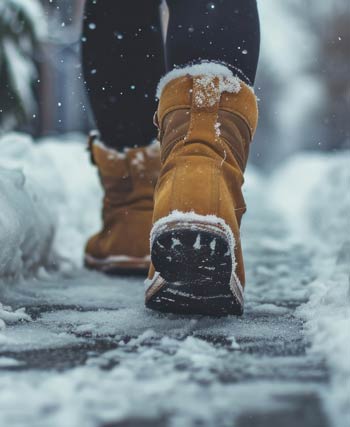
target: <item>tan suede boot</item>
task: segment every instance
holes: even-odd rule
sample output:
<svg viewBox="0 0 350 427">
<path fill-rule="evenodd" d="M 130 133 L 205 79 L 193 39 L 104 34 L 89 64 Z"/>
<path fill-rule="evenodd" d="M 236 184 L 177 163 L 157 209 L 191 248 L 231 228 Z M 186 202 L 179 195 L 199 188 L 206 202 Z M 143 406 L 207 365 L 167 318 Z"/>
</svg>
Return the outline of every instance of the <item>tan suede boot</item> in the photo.
<svg viewBox="0 0 350 427">
<path fill-rule="evenodd" d="M 124 273 L 128 271 L 139 272 L 147 271 L 150 265 L 149 234 L 152 226 L 153 198 L 154 188 L 159 174 L 160 162 L 159 144 L 155 143 L 145 148 L 129 149 L 122 153 L 106 147 L 93 137 L 90 143 L 90 149 L 93 163 L 98 167 L 100 177 L 105 193 L 103 204 L 103 229 L 88 241 L 85 252 L 85 265 L 89 268 L 100 270 L 107 273 Z"/>
<path fill-rule="evenodd" d="M 242 192 L 243 174 L 247 161 L 250 143 L 257 125 L 258 112 L 256 98 L 251 89 L 237 78 L 225 66 L 203 64 L 186 69 L 190 74 L 179 76 L 182 70 L 176 70 L 168 75 L 161 91 L 156 120 L 159 124 L 162 167 L 155 194 L 155 203 L 153 219 L 154 224 L 151 234 L 151 250 L 152 264 L 146 284 L 146 305 L 150 308 L 163 311 L 191 314 L 209 314 L 213 315 L 242 314 L 244 305 L 243 292 L 245 277 L 239 230 L 242 216 L 246 209 Z"/>
</svg>

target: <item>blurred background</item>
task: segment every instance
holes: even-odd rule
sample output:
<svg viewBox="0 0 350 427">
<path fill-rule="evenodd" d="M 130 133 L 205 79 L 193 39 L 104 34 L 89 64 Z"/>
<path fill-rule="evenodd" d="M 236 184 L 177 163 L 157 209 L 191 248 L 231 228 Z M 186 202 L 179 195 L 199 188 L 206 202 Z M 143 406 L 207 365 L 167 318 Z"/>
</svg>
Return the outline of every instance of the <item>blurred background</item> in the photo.
<svg viewBox="0 0 350 427">
<path fill-rule="evenodd" d="M 337 151 L 350 148 L 350 0 L 342 0 L 258 0 L 261 21 L 262 39 L 261 56 L 256 91 L 260 101 L 260 125 L 253 147 L 251 161 L 268 170 L 290 155 L 300 150 Z M 74 132 L 86 134 L 94 125 L 84 88 L 84 81 L 80 60 L 81 23 L 85 0 L 0 0 L 0 135 L 13 130 L 28 132 L 37 138 Z"/>
</svg>

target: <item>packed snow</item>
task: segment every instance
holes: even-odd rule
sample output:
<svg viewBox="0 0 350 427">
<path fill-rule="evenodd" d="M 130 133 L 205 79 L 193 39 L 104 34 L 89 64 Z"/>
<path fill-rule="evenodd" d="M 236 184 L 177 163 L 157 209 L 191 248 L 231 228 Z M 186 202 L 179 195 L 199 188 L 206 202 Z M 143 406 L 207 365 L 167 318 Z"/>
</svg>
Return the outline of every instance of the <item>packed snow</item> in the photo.
<svg viewBox="0 0 350 427">
<path fill-rule="evenodd" d="M 299 308 L 299 313 L 306 321 L 305 330 L 312 343 L 312 351 L 320 353 L 326 358 L 332 373 L 329 408 L 336 414 L 344 414 L 344 419 L 338 423 L 350 424 L 350 227 L 350 153 L 345 152 L 333 155 L 319 154 L 299 155 L 292 159 L 276 174 L 275 195 L 275 202 L 280 205 L 288 218 L 296 236 L 303 240 L 307 238 L 307 243 L 314 252 L 313 263 L 317 276 L 313 282 L 309 284 L 309 301 Z M 290 191 L 291 197 L 283 197 L 283 182 L 285 186 L 284 191 Z"/>
<path fill-rule="evenodd" d="M 25 176 L 21 170 L 11 169 L 0 168 L 0 216 L 1 220 L 0 225 L 1 246 L 2 248 L 0 255 L 0 277 L 17 276 L 26 272 L 30 272 L 44 265 L 48 265 L 54 230 L 52 219 L 42 196 L 31 180 Z"/>
<path fill-rule="evenodd" d="M 19 225 L 17 231 L 23 235 L 27 233 L 25 227 L 33 234 L 40 230 L 42 238 L 36 238 L 35 245 L 37 240 L 46 240 L 53 237 L 53 241 L 50 247 L 45 249 L 46 254 L 50 253 L 54 257 L 54 262 L 58 268 L 64 268 L 67 263 L 76 267 L 82 265 L 82 248 L 92 231 L 97 231 L 100 225 L 100 215 L 99 208 L 102 194 L 96 169 L 91 164 L 85 138 L 78 135 L 71 135 L 59 141 L 48 139 L 42 140 L 40 144 L 34 144 L 31 138 L 23 134 L 10 133 L 1 139 L 2 155 L 0 159 L 0 166 L 2 175 L 6 175 L 11 183 L 3 185 L 24 186 L 24 190 L 21 194 L 22 199 L 10 190 L 2 191 L 14 200 L 3 200 L 3 209 L 7 208 L 17 212 L 6 216 L 6 221 L 11 221 L 14 215 L 18 215 L 18 219 L 35 216 L 30 224 Z M 7 242 L 6 237 L 2 233 L 1 238 L 3 242 Z M 22 270 L 17 264 L 16 271 Z M 0 276 L 4 272 L 0 270 Z M 31 235 L 31 239 L 36 237 Z"/>
<path fill-rule="evenodd" d="M 14 133 L 5 135 L 0 141 L 3 152 L 0 162 L 0 240 L 2 249 L 0 253 L 0 276 L 3 281 L 15 280 L 29 276 L 46 277 L 50 270 L 70 271 L 75 268 L 82 266 L 82 249 L 91 230 L 97 231 L 100 224 L 100 216 L 97 207 L 102 196 L 95 168 L 90 165 L 88 153 L 85 149 L 81 136 L 71 137 L 69 144 L 55 140 L 44 140 L 40 145 L 34 144 L 29 136 Z M 19 315 L 12 312 L 9 307 L 1 307 L 0 314 L 1 325 Z M 88 191 L 80 191 L 85 187 Z M 90 208 L 96 206 L 95 210 Z"/>
<path fill-rule="evenodd" d="M 2 151 L 0 162 L 0 240 L 2 249 L 0 256 L 0 424 L 18 426 L 99 426 L 109 423 L 124 423 L 181 426 L 243 425 L 254 417 L 282 413 L 295 413 L 300 402 L 306 402 L 316 426 L 328 425 L 324 420 L 329 418 L 333 426 L 344 427 L 350 424 L 350 397 L 350 295 L 349 278 L 350 254 L 349 211 L 350 153 L 334 154 L 301 154 L 284 164 L 269 178 L 249 168 L 244 192 L 248 206 L 242 232 L 247 271 L 246 312 L 243 318 L 214 319 L 202 317 L 165 316 L 146 310 L 143 305 L 143 284 L 141 278 L 112 278 L 82 269 L 82 255 L 86 238 L 100 227 L 101 194 L 96 169 L 90 164 L 83 138 L 72 134 L 60 140 L 48 139 L 35 143 L 25 134 L 9 134 L 0 140 Z"/>
</svg>

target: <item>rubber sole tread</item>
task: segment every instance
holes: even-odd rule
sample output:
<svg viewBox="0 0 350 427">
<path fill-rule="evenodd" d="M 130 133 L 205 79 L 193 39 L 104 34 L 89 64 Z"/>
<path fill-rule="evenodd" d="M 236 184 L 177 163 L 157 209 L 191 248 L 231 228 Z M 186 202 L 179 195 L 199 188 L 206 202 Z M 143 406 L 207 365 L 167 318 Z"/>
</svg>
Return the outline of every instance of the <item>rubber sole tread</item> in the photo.
<svg viewBox="0 0 350 427">
<path fill-rule="evenodd" d="M 222 235 L 216 234 L 212 231 L 197 230 L 193 227 L 162 231 L 153 241 L 151 252 L 151 258 L 156 271 L 160 273 L 161 277 L 165 280 L 165 284 L 147 301 L 146 306 L 154 310 L 179 314 L 194 314 L 215 316 L 240 315 L 244 312 L 241 304 L 231 291 L 230 284 L 232 273 L 232 258 L 228 242 Z"/>
</svg>

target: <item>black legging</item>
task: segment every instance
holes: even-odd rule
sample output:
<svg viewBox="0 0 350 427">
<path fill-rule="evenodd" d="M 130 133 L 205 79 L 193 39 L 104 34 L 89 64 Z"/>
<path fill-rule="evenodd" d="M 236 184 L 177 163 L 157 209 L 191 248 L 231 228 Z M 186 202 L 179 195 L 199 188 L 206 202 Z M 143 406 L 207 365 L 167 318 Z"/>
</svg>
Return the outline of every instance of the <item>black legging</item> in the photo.
<svg viewBox="0 0 350 427">
<path fill-rule="evenodd" d="M 149 144 L 156 134 L 152 119 L 156 107 L 155 94 L 157 84 L 161 76 L 173 68 L 207 60 L 225 63 L 243 80 L 249 84 L 254 85 L 259 53 L 260 39 L 259 21 L 256 0 L 167 0 L 170 16 L 164 54 L 159 11 L 160 0 L 87 0 L 84 20 L 83 39 L 83 63 L 85 79 L 97 126 L 106 145 L 118 149 Z"/>
</svg>

